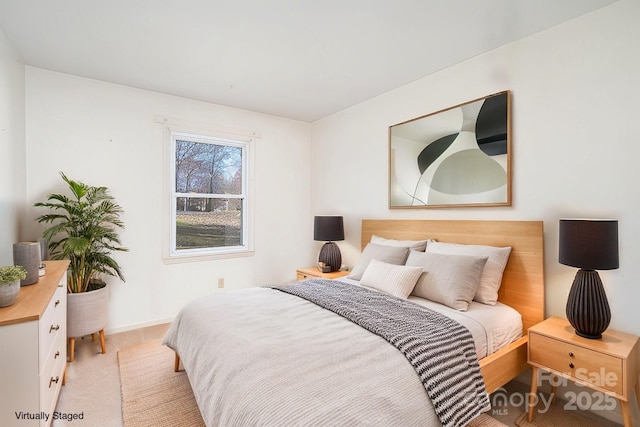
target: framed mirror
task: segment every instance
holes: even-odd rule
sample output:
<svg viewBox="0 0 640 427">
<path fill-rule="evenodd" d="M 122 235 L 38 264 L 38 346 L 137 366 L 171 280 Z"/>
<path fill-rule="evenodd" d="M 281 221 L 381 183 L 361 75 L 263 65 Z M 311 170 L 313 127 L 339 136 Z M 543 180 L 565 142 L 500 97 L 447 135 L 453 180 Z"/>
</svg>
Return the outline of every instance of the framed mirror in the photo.
<svg viewBox="0 0 640 427">
<path fill-rule="evenodd" d="M 511 206 L 511 173 L 510 169 L 511 139 L 511 97 L 509 91 L 503 91 L 397 124 L 389 127 L 389 208 L 420 208 L 498 206 Z"/>
</svg>

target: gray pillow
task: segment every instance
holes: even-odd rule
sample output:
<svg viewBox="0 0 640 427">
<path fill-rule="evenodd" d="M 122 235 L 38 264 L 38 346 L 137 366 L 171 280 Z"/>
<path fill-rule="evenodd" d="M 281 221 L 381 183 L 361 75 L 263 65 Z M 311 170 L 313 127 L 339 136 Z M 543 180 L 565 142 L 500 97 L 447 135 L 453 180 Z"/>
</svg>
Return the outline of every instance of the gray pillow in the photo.
<svg viewBox="0 0 640 427">
<path fill-rule="evenodd" d="M 496 305 L 498 298 L 498 292 L 501 285 L 503 273 L 509 258 L 511 247 L 497 247 L 481 245 L 469 245 L 452 243 L 434 242 L 427 247 L 426 252 L 461 255 L 484 257 L 488 258 L 482 274 L 479 283 L 474 300 L 489 305 Z"/>
<path fill-rule="evenodd" d="M 409 250 L 407 247 L 397 247 L 374 244 L 375 243 L 368 243 L 361 255 L 359 260 L 348 277 L 350 279 L 357 280 L 361 280 L 362 276 L 373 258 L 390 264 L 403 265 L 406 261 Z"/>
<path fill-rule="evenodd" d="M 428 299 L 461 311 L 466 311 L 477 290 L 482 272 L 487 261 L 487 257 L 478 257 L 463 255 L 456 255 L 411 251 L 406 262 L 406 266 L 422 266 L 425 272 L 418 280 L 411 295 Z"/>
<path fill-rule="evenodd" d="M 374 235 L 372 235 L 370 242 L 381 245 L 390 246 L 397 246 L 408 247 L 413 250 L 424 252 L 429 241 L 433 240 L 405 240 L 389 239 Z"/>
</svg>

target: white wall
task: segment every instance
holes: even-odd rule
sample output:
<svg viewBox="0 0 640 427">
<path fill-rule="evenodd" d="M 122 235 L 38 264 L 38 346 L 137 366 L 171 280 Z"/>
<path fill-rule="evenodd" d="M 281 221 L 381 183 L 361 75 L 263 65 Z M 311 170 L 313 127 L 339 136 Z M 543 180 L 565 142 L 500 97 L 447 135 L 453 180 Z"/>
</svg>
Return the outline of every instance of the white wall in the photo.
<svg viewBox="0 0 640 427">
<path fill-rule="evenodd" d="M 576 269 L 558 264 L 558 219 L 564 217 L 619 218 L 620 269 L 600 272 L 606 288 L 612 312 L 611 327 L 640 335 L 637 302 L 640 298 L 640 219 L 640 193 L 637 188 L 640 177 L 640 133 L 637 127 L 640 95 L 640 1 L 623 0 L 592 13 L 523 40 L 468 60 L 314 123 L 312 129 L 312 211 L 331 211 L 345 215 L 346 242 L 340 242 L 344 263 L 354 265 L 360 252 L 360 222 L 361 218 L 498 219 L 543 220 L 545 229 L 545 260 L 546 316 L 563 316 L 568 293 Z M 388 175 L 388 126 L 506 89 L 512 90 L 513 148 L 512 153 L 513 207 L 406 210 L 389 210 L 387 197 Z M 621 422 L 620 411 L 602 411 L 603 416 Z M 637 406 L 631 403 L 632 413 L 637 423 L 640 418 Z"/>
<path fill-rule="evenodd" d="M 200 295 L 217 292 L 217 278 L 225 278 L 225 290 L 295 280 L 295 268 L 306 265 L 313 259 L 310 204 L 310 125 L 298 122 L 58 73 L 26 67 L 27 137 L 27 193 L 28 215 L 22 234 L 27 238 L 36 239 L 43 228 L 34 219 L 43 212 L 33 207 L 33 203 L 44 200 L 48 193 L 66 190 L 57 172 L 63 171 L 71 178 L 95 185 L 106 185 L 125 211 L 123 218 L 126 228 L 122 233 L 123 243 L 131 252 L 115 254 L 128 280 L 124 284 L 112 278 L 109 332 L 157 322 L 173 317 L 186 302 Z M 260 132 L 262 136 L 255 144 L 255 256 L 242 258 L 166 265 L 162 260 L 163 229 L 162 225 L 164 152 L 163 127 L 153 120 L 157 114 L 188 121 Z"/>
<path fill-rule="evenodd" d="M 25 164 L 25 118 L 24 105 L 25 89 L 24 64 L 11 45 L 3 31 L 0 29 L 0 266 L 13 264 L 12 244 L 19 240 L 19 223 L 24 206 L 24 193 L 26 177 Z"/>
<path fill-rule="evenodd" d="M 558 219 L 562 217 L 609 217 L 619 219 L 620 243 L 620 270 L 601 272 L 612 308 L 612 327 L 640 335 L 636 301 L 640 300 L 640 220 L 640 194 L 636 186 L 640 179 L 640 134 L 638 130 L 640 87 L 640 1 L 624 0 L 528 38 L 476 57 L 314 123 L 312 129 L 312 211 L 331 211 L 345 215 L 346 241 L 340 244 L 345 262 L 353 265 L 359 253 L 359 222 L 363 217 L 384 218 L 457 218 L 543 220 L 545 230 L 546 315 L 564 316 L 565 302 L 576 270 L 557 263 Z M 387 205 L 388 165 L 388 126 L 506 89 L 512 90 L 513 146 L 513 207 L 407 210 L 388 210 Z"/>
</svg>

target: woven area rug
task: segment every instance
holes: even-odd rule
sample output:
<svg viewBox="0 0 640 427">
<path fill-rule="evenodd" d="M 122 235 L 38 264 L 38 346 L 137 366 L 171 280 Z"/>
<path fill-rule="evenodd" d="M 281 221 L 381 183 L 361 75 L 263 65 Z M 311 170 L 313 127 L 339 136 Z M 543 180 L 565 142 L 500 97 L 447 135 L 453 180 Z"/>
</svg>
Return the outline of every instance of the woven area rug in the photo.
<svg viewBox="0 0 640 427">
<path fill-rule="evenodd" d="M 156 340 L 122 349 L 118 352 L 118 362 L 120 371 L 123 419 L 125 427 L 196 427 L 205 425 L 202 419 L 185 372 L 173 372 L 174 352 Z"/>
<path fill-rule="evenodd" d="M 482 414 L 466 426 L 468 427 L 507 427 L 506 425 L 491 417 L 485 414 Z"/>
<path fill-rule="evenodd" d="M 196 427 L 204 425 L 185 371 L 175 373 L 173 369 L 174 355 L 173 351 L 162 345 L 159 340 L 155 340 L 122 349 L 118 352 L 118 360 L 121 384 L 123 421 L 125 427 Z M 470 423 L 467 427 L 506 427 L 504 424 L 483 413 Z"/>
<path fill-rule="evenodd" d="M 565 411 L 562 404 L 551 405 L 547 412 L 543 413 L 536 412 L 533 417 L 532 422 L 528 422 L 528 417 L 527 413 L 524 413 L 519 416 L 515 422 L 516 426 L 523 427 L 599 427 L 600 424 L 579 415 L 571 411 Z"/>
</svg>

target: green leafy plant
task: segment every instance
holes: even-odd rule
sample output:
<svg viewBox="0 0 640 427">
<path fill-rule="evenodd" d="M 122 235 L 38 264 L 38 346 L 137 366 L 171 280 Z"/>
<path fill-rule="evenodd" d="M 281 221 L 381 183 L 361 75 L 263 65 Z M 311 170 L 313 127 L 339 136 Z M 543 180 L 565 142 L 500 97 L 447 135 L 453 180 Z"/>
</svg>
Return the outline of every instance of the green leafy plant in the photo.
<svg viewBox="0 0 640 427">
<path fill-rule="evenodd" d="M 0 268 L 0 285 L 7 284 L 12 284 L 19 280 L 25 279 L 27 274 L 26 270 L 21 266 L 5 266 Z"/>
<path fill-rule="evenodd" d="M 68 259 L 70 263 L 67 287 L 70 293 L 86 292 L 104 286 L 99 274 L 110 275 L 125 280 L 119 264 L 110 254 L 114 251 L 129 251 L 122 246 L 117 231 L 125 227 L 119 216 L 124 210 L 116 203 L 106 187 L 91 186 L 70 179 L 60 171 L 62 178 L 67 184 L 72 196 L 53 193 L 48 195 L 47 202 L 39 202 L 34 206 L 49 208 L 54 212 L 39 216 L 36 221 L 52 225 L 43 232 L 43 237 L 49 241 L 49 251 L 52 259 Z"/>
</svg>

